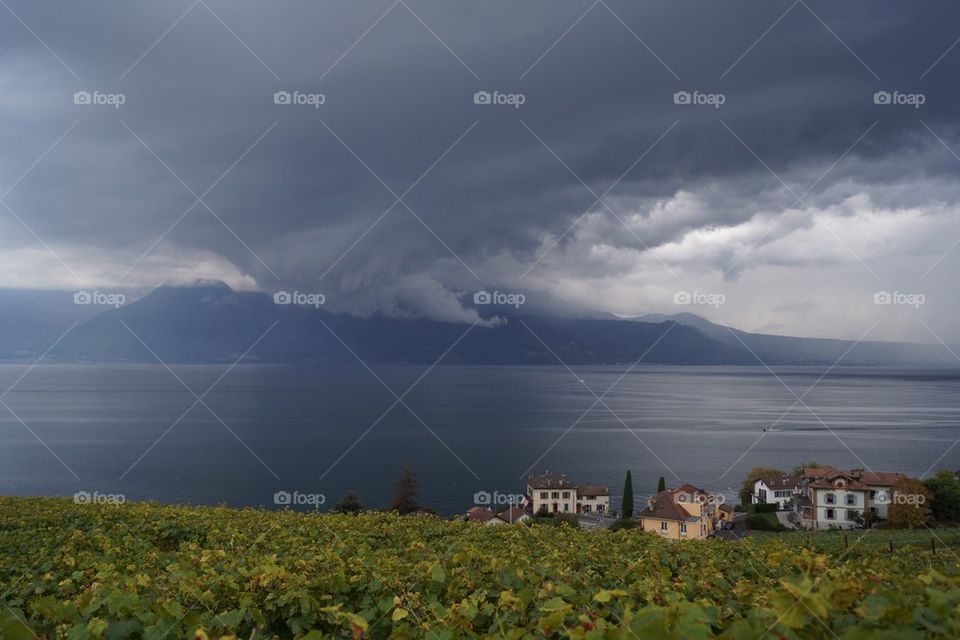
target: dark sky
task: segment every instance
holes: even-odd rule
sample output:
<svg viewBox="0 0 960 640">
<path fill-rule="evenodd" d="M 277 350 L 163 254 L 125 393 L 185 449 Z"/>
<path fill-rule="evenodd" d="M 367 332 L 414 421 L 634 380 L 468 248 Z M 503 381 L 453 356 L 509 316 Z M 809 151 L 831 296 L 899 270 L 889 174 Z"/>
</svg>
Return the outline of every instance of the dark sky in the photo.
<svg viewBox="0 0 960 640">
<path fill-rule="evenodd" d="M 357 0 L 258 2 L 203 0 L 61 2 L 6 0 L 0 4 L 0 238 L 0 286 L 20 288 L 133 288 L 212 277 L 247 289 L 323 291 L 331 308 L 471 321 L 475 313 L 462 303 L 480 289 L 525 292 L 530 310 L 627 314 L 690 311 L 746 329 L 805 335 L 960 342 L 955 276 L 960 260 L 958 89 L 960 8 L 955 2 L 714 2 Z M 674 296 L 681 291 L 722 296 L 723 305 L 677 305 Z M 275 104 L 276 91 L 305 100 L 322 93 L 323 104 Z M 509 104 L 475 104 L 476 92 L 494 93 Z M 873 304 L 879 291 L 900 292 L 892 305 Z M 79 91 L 108 104 L 74 104 Z M 676 92 L 688 92 L 694 104 L 676 104 Z"/>
</svg>

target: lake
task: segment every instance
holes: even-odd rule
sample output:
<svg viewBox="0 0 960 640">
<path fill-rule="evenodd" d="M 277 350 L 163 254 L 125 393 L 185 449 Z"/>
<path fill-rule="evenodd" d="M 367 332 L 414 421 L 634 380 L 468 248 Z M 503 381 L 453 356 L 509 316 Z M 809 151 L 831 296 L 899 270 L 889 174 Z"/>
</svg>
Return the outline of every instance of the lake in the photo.
<svg viewBox="0 0 960 640">
<path fill-rule="evenodd" d="M 583 483 L 608 483 L 617 509 L 625 470 L 631 468 L 637 497 L 653 493 L 661 474 L 670 486 L 686 482 L 732 496 L 750 467 L 763 465 L 786 469 L 810 459 L 836 466 L 901 471 L 918 477 L 932 468 L 960 469 L 960 447 L 950 448 L 960 436 L 960 371 L 837 367 L 825 377 L 823 368 L 737 367 L 575 367 L 575 374 L 562 367 L 435 367 L 382 366 L 373 368 L 242 365 L 230 370 L 224 366 L 69 365 L 0 365 L 0 393 L 14 385 L 0 403 L 0 493 L 24 495 L 71 495 L 79 491 L 124 495 L 129 500 L 274 507 L 274 493 L 323 494 L 328 508 L 347 490 L 357 490 L 365 507 L 388 506 L 394 481 L 406 464 L 418 473 L 422 503 L 448 515 L 472 506 L 474 492 L 520 493 L 528 471 L 555 470 Z M 396 401 L 388 387 L 404 400 L 389 411 Z"/>
</svg>

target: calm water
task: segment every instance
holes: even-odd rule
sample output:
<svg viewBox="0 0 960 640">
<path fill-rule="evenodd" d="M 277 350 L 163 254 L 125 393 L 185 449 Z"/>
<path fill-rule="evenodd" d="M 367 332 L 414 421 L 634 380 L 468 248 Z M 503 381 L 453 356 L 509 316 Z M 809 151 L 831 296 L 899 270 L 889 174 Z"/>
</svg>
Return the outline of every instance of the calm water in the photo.
<svg viewBox="0 0 960 640">
<path fill-rule="evenodd" d="M 637 494 L 652 493 L 661 474 L 672 484 L 690 482 L 718 492 L 737 487 L 747 470 L 761 464 L 785 469 L 805 460 L 922 475 L 960 438 L 960 372 L 857 368 L 835 370 L 804 397 L 805 404 L 787 410 L 824 372 L 816 368 L 776 369 L 779 380 L 764 368 L 736 367 L 712 368 L 640 367 L 625 376 L 620 367 L 581 367 L 575 376 L 561 367 L 436 367 L 404 397 L 404 403 L 387 412 L 396 399 L 367 369 L 239 365 L 224 377 L 199 405 L 185 385 L 201 396 L 227 370 L 223 366 L 174 366 L 173 373 L 160 366 L 37 366 L 2 398 L 10 410 L 0 405 L 0 494 L 71 495 L 77 491 L 125 494 L 127 499 L 272 506 L 275 491 L 325 494 L 328 507 L 348 489 L 356 489 L 367 507 L 387 506 L 394 480 L 406 463 L 414 468 L 420 477 L 422 502 L 448 514 L 470 507 L 475 491 L 519 493 L 528 469 L 563 471 L 578 481 L 611 485 L 617 507 L 624 470 L 632 469 Z M 376 374 L 400 396 L 426 371 L 422 367 L 375 367 Z M 0 365 L 0 393 L 14 384 L 28 368 Z M 944 456 L 934 468 L 960 469 L 959 445 Z M 600 404 L 594 398 L 616 383 Z M 776 431 L 761 431 L 779 420 Z"/>
</svg>

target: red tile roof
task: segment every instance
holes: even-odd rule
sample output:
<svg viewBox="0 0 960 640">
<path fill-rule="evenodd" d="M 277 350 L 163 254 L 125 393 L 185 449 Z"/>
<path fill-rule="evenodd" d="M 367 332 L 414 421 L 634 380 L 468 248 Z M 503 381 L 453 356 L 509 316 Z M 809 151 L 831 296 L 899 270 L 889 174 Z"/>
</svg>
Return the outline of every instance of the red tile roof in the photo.
<svg viewBox="0 0 960 640">
<path fill-rule="evenodd" d="M 515 522 L 521 519 L 525 516 L 530 516 L 523 508 L 517 507 L 512 507 L 496 515 L 501 519 L 507 522 Z"/>
<path fill-rule="evenodd" d="M 649 506 L 640 512 L 640 517 L 647 517 L 659 519 L 681 521 L 696 521 L 697 519 L 689 514 L 686 510 L 678 504 L 676 499 L 680 489 L 671 489 L 659 493 L 652 498 Z"/>
<path fill-rule="evenodd" d="M 492 511 L 484 507 L 473 507 L 467 511 L 466 518 L 467 521 L 478 522 L 486 522 L 498 516 L 492 512 Z"/>
<path fill-rule="evenodd" d="M 577 487 L 577 491 L 579 495 L 588 496 L 609 496 L 609 487 L 602 485 L 582 485 Z"/>
</svg>

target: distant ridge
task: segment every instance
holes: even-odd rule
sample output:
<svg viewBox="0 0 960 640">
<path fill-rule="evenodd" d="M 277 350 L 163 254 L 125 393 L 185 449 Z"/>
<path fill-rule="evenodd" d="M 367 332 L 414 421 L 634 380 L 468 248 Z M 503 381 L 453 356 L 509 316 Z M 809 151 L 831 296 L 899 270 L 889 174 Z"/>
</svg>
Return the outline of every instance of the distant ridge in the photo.
<svg viewBox="0 0 960 640">
<path fill-rule="evenodd" d="M 942 345 L 867 341 L 856 343 L 850 340 L 793 337 L 767 334 L 751 333 L 714 323 L 694 314 L 685 312 L 674 314 L 649 314 L 631 319 L 642 323 L 672 321 L 695 329 L 714 340 L 733 346 L 745 348 L 755 354 L 754 362 L 762 361 L 770 365 L 830 365 L 839 361 L 843 364 L 876 365 L 960 365 L 958 361 Z"/>
<path fill-rule="evenodd" d="M 231 363 L 243 356 L 245 363 L 299 363 L 356 364 L 358 357 L 368 364 L 432 364 L 443 356 L 443 364 L 486 365 L 548 365 L 565 364 L 624 365 L 641 360 L 643 364 L 686 365 L 786 365 L 831 365 L 848 350 L 841 364 L 886 365 L 955 365 L 944 349 L 926 345 L 867 342 L 853 346 L 851 341 L 784 337 L 748 333 L 714 324 L 694 314 L 650 315 L 632 319 L 599 318 L 575 319 L 495 311 L 504 321 L 497 327 L 476 326 L 463 337 L 467 324 L 421 319 L 400 319 L 379 315 L 363 318 L 305 306 L 275 304 L 272 296 L 262 292 L 235 291 L 222 282 L 199 282 L 191 286 L 164 286 L 121 308 L 85 308 L 77 325 L 63 337 L 72 320 L 65 316 L 69 308 L 35 305 L 29 295 L 0 292 L 0 361 L 32 361 L 61 339 L 45 356 L 44 362 L 137 363 Z"/>
</svg>

